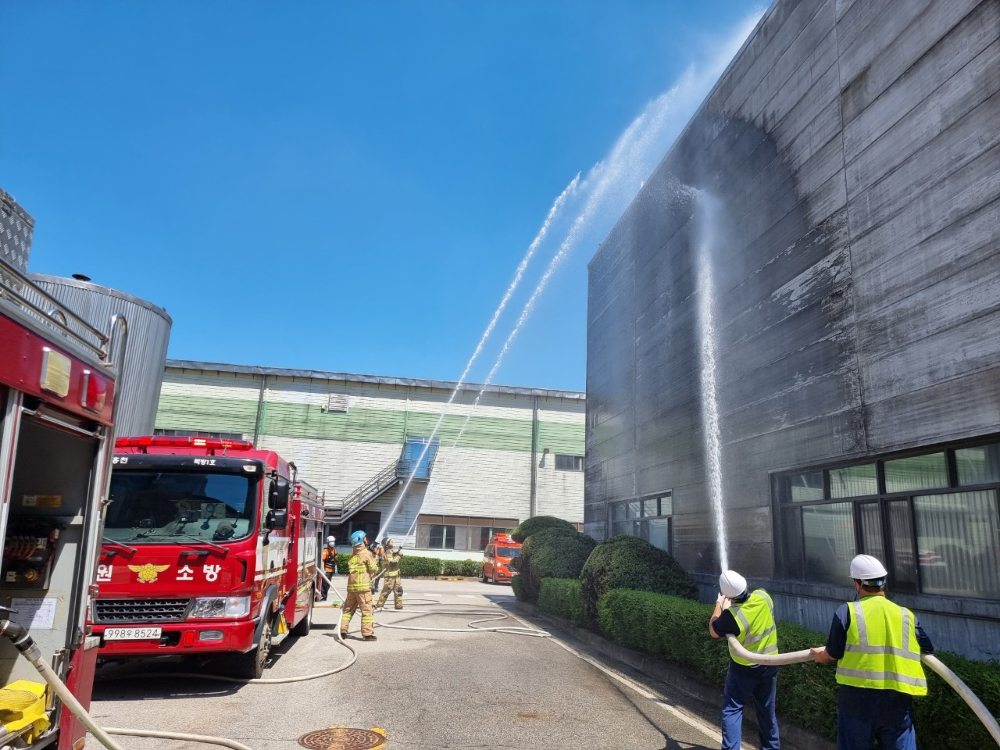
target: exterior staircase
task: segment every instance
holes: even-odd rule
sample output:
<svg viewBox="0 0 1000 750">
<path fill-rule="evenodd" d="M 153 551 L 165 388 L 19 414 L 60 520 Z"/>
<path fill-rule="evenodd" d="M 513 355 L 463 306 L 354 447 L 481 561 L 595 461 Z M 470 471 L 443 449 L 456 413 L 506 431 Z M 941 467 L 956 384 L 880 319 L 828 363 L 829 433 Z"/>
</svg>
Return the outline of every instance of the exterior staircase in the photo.
<svg viewBox="0 0 1000 750">
<path fill-rule="evenodd" d="M 325 508 L 325 523 L 341 524 L 398 484 L 405 483 L 412 473 L 413 482 L 429 482 L 439 441 L 432 441 L 425 454 L 426 439 L 406 438 L 400 458 L 383 468 L 379 472 L 337 503 L 327 504 Z"/>
</svg>

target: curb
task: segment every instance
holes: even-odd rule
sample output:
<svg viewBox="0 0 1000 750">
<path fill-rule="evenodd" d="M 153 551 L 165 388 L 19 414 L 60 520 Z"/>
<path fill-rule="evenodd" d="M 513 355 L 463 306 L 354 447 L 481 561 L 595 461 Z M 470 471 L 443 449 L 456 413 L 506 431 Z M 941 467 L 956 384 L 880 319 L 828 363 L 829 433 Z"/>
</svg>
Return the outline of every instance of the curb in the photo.
<svg viewBox="0 0 1000 750">
<path fill-rule="evenodd" d="M 602 655 L 625 664 L 648 676 L 671 686 L 709 706 L 717 713 L 722 709 L 722 688 L 707 684 L 678 667 L 644 653 L 620 646 L 593 632 L 578 626 L 569 620 L 543 611 L 536 605 L 516 600 L 515 607 L 525 614 L 532 616 L 566 633 L 589 646 Z M 782 746 L 792 750 L 836 750 L 836 744 L 805 729 L 782 720 L 779 715 L 779 725 Z M 756 730 L 755 712 L 747 709 L 744 714 L 748 724 Z"/>
</svg>

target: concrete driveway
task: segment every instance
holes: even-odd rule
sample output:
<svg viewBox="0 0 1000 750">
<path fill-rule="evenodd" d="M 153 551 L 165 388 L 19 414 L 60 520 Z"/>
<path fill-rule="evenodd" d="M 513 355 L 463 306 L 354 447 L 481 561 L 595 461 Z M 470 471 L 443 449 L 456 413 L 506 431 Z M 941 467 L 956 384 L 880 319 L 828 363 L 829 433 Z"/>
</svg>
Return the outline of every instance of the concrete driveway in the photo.
<svg viewBox="0 0 1000 750">
<path fill-rule="evenodd" d="M 586 653 L 580 644 L 555 639 L 473 631 L 466 623 L 489 616 L 474 611 L 503 614 L 514 602 L 510 587 L 463 581 L 405 581 L 407 609 L 376 613 L 378 642 L 363 642 L 359 636 L 359 617 L 355 615 L 349 641 L 359 652 L 358 662 L 345 672 L 318 680 L 280 685 L 240 685 L 164 676 L 178 664 L 149 662 L 99 668 L 92 711 L 102 725 L 219 735 L 235 739 L 257 750 L 293 750 L 304 733 L 332 726 L 385 730 L 389 749 L 494 748 L 525 750 L 561 748 L 614 748 L 643 749 L 718 748 L 720 739 L 714 717 L 701 717 L 685 697 Z M 278 649 L 265 677 L 282 677 L 319 672 L 345 662 L 351 654 L 335 640 L 340 609 L 318 608 L 312 633 L 303 639 L 288 638 Z M 198 744 L 121 737 L 125 750 L 169 747 L 206 748 Z M 529 623 L 510 619 L 481 625 L 522 627 Z M 454 629 L 458 632 L 407 630 L 389 626 Z M 461 615 L 440 614 L 442 610 L 468 612 Z"/>
</svg>

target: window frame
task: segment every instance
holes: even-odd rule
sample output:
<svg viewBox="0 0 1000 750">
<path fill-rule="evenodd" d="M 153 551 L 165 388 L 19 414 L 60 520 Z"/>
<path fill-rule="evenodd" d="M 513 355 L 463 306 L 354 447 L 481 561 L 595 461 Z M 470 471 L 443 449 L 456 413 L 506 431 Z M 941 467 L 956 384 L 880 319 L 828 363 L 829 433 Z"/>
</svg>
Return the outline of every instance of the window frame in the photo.
<svg viewBox="0 0 1000 750">
<path fill-rule="evenodd" d="M 584 456 L 573 454 L 554 454 L 554 470 L 558 471 L 577 472 L 584 472 Z M 563 459 L 562 463 L 566 464 L 566 458 L 572 461 L 572 467 L 560 466 L 560 459 Z"/>
<path fill-rule="evenodd" d="M 668 519 L 667 536 L 668 549 L 664 551 L 673 556 L 674 551 L 674 519 L 672 497 L 672 490 L 664 490 L 635 497 L 608 502 L 606 512 L 606 522 L 611 536 L 625 534 L 649 541 L 649 532 L 650 522 Z M 656 500 L 656 515 L 646 515 L 646 503 L 652 500 Z M 632 531 L 617 532 L 617 526 L 631 524 Z M 623 517 L 615 519 L 617 508 L 624 509 Z M 638 507 L 638 513 L 629 513 L 633 507 Z"/>
<path fill-rule="evenodd" d="M 1000 598 L 979 595 L 939 594 L 925 591 L 925 571 L 921 571 L 917 515 L 914 500 L 918 497 L 990 491 L 994 493 L 994 509 L 1000 517 L 1000 479 L 974 484 L 960 484 L 956 454 L 959 450 L 1000 444 L 1000 435 L 976 441 L 925 447 L 920 450 L 901 453 L 861 457 L 853 461 L 772 473 L 772 504 L 775 539 L 781 542 L 774 545 L 775 569 L 783 580 L 807 582 L 805 561 L 806 551 L 802 509 L 810 506 L 850 503 L 856 553 L 872 554 L 865 543 L 862 525 L 862 509 L 867 504 L 876 503 L 886 567 L 895 590 L 907 594 L 943 598 L 965 598 L 1000 603 Z M 945 487 L 913 488 L 892 492 L 886 491 L 885 464 L 896 460 L 944 453 L 946 481 Z M 846 497 L 833 497 L 830 484 L 830 472 L 875 463 L 877 493 Z M 896 547 L 898 535 L 893 527 L 892 513 L 893 503 L 903 502 L 909 527 L 907 536 L 912 554 L 911 569 L 900 559 Z M 817 472 L 823 473 L 823 499 L 791 500 L 793 477 Z M 791 560 L 796 551 L 789 548 L 789 531 L 795 531 L 792 518 L 797 519 L 797 551 L 802 560 Z"/>
</svg>

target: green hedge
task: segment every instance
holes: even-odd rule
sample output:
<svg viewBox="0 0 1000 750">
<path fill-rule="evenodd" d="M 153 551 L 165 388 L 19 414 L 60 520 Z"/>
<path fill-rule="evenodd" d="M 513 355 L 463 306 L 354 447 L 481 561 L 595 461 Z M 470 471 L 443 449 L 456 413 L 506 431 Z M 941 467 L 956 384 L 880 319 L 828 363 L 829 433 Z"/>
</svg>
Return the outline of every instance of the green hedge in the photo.
<svg viewBox="0 0 1000 750">
<path fill-rule="evenodd" d="M 573 529 L 566 529 L 559 527 L 550 527 L 533 533 L 524 542 L 518 562 L 517 569 L 522 579 L 522 589 L 526 602 L 537 603 L 543 579 L 550 578 L 578 578 L 584 565 L 596 544 L 592 538 Z"/>
<path fill-rule="evenodd" d="M 481 577 L 483 564 L 479 562 L 471 560 L 445 560 L 443 563 L 443 575 L 450 576 Z"/>
<path fill-rule="evenodd" d="M 580 582 L 578 578 L 561 579 L 557 578 L 544 578 L 541 584 L 541 590 L 538 597 L 538 606 L 544 611 L 570 620 L 580 626 L 584 624 Z"/>
<path fill-rule="evenodd" d="M 511 579 L 512 590 L 517 600 L 524 601 L 524 593 L 522 587 L 522 583 L 520 575 L 514 575 Z"/>
<path fill-rule="evenodd" d="M 406 577 L 435 576 L 441 575 L 442 571 L 442 560 L 437 558 L 410 556 L 404 554 L 400 561 L 400 566 L 401 576 Z"/>
<path fill-rule="evenodd" d="M 598 616 L 602 634 L 618 644 L 655 655 L 690 669 L 710 683 L 723 687 L 729 660 L 725 638 L 712 639 L 707 630 L 712 606 L 658 593 L 617 589 L 606 593 L 598 603 Z M 925 666 L 929 684 L 929 697 L 913 699 L 913 714 L 920 746 L 937 750 L 961 750 L 990 747 L 992 742 L 984 727 L 956 693 Z M 833 668 L 810 663 L 780 667 L 776 707 L 780 718 L 832 739 L 836 736 L 837 687 Z M 973 690 L 995 716 L 1000 714 L 1000 665 L 995 662 L 975 662 L 953 654 L 939 652 L 938 657 Z M 781 652 L 796 651 L 825 644 L 826 635 L 791 623 L 778 622 L 778 645 Z"/>
<path fill-rule="evenodd" d="M 567 521 L 554 516 L 535 516 L 524 521 L 511 532 L 511 537 L 517 542 L 522 543 L 530 536 L 544 529 L 558 528 L 569 530 L 576 531 L 576 527 Z"/>
<path fill-rule="evenodd" d="M 694 600 L 698 599 L 698 588 L 690 576 L 671 555 L 636 537 L 620 534 L 596 546 L 587 560 L 580 575 L 585 619 L 589 628 L 598 629 L 598 603 L 606 592 L 616 589 L 640 590 L 672 595 Z"/>
</svg>

